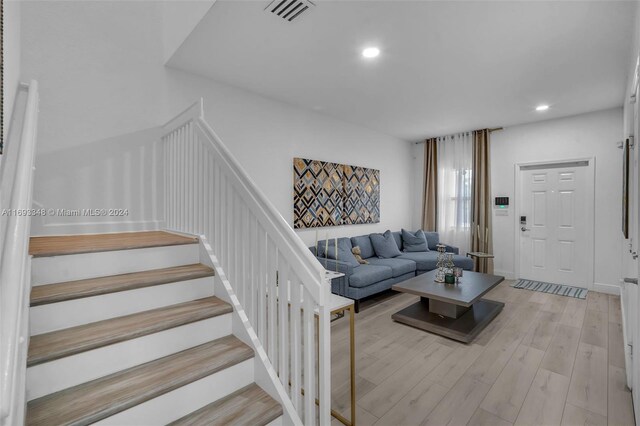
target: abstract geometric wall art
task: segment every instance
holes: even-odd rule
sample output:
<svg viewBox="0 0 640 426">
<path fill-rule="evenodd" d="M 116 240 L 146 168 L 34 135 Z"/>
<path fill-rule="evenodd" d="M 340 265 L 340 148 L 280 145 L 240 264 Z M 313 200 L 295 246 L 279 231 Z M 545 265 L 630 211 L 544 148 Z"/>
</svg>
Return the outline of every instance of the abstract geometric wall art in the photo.
<svg viewBox="0 0 640 426">
<path fill-rule="evenodd" d="M 343 216 L 343 224 L 363 224 L 378 223 L 380 220 L 380 174 L 379 170 L 371 169 L 355 166 L 344 165 L 344 186 L 345 190 Z"/>
<path fill-rule="evenodd" d="M 294 176 L 294 228 L 298 229 L 353 224 L 378 223 L 380 219 L 380 174 L 379 170 L 299 158 L 294 158 L 293 162 Z"/>
<path fill-rule="evenodd" d="M 310 228 L 341 225 L 343 212 L 343 167 L 339 164 L 299 158 L 294 158 L 294 228 Z"/>
</svg>

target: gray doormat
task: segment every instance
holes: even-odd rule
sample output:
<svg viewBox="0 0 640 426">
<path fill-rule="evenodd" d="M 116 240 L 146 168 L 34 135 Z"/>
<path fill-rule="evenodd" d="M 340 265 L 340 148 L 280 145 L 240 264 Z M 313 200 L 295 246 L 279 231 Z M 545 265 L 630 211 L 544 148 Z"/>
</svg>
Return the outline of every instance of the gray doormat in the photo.
<svg viewBox="0 0 640 426">
<path fill-rule="evenodd" d="M 521 279 L 511 285 L 512 287 L 553 294 L 582 299 L 586 299 L 589 290 L 583 288 L 542 282 L 523 279 Z"/>
</svg>

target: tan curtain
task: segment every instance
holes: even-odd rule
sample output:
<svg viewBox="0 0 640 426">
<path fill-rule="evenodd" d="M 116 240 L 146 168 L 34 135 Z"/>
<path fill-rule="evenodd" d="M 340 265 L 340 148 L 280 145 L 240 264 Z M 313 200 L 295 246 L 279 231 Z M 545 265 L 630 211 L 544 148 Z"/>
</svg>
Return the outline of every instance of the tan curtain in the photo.
<svg viewBox="0 0 640 426">
<path fill-rule="evenodd" d="M 424 183 L 422 225 L 422 229 L 428 231 L 437 231 L 437 179 L 438 171 L 437 148 L 437 142 L 435 138 L 431 138 L 426 140 L 424 144 Z"/>
<path fill-rule="evenodd" d="M 490 179 L 490 131 L 487 129 L 472 132 L 474 136 L 473 151 L 473 179 L 472 202 L 472 232 L 471 251 L 493 254 L 492 235 L 492 211 Z M 478 259 L 477 271 L 492 274 L 493 272 L 493 259 L 484 260 Z"/>
</svg>

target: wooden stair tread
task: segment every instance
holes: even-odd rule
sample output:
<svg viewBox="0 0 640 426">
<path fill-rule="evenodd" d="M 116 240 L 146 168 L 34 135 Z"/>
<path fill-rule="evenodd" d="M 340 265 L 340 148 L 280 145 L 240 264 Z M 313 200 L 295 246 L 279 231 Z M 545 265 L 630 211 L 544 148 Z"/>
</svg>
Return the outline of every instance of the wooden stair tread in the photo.
<svg viewBox="0 0 640 426">
<path fill-rule="evenodd" d="M 35 257 L 41 257 L 88 253 L 157 247 L 190 244 L 194 244 L 198 242 L 197 238 L 183 236 L 162 231 L 150 231 L 146 232 L 136 232 L 58 236 L 30 237 L 29 253 Z"/>
<path fill-rule="evenodd" d="M 170 426 L 193 426 L 206 425 L 210 426 L 239 425 L 257 426 L 266 425 L 281 416 L 283 412 L 280 404 L 272 398 L 261 388 L 257 384 L 253 383 L 223 398 L 171 423 Z"/>
<path fill-rule="evenodd" d="M 89 424 L 105 418 L 234 365 L 253 357 L 253 350 L 231 335 L 131 368 L 30 401 L 27 406 L 26 425 L 72 424 L 77 425 Z"/>
<path fill-rule="evenodd" d="M 214 275 L 214 270 L 205 265 L 199 264 L 192 264 L 140 272 L 73 281 L 38 286 L 34 286 L 31 291 L 30 305 L 35 306 L 93 296 L 118 292 L 174 282 L 190 280 Z"/>
<path fill-rule="evenodd" d="M 146 335 L 220 315 L 232 312 L 232 306 L 216 297 L 205 298 L 133 314 L 33 336 L 30 340 L 28 353 L 27 366 L 31 366 L 105 346 Z"/>
</svg>

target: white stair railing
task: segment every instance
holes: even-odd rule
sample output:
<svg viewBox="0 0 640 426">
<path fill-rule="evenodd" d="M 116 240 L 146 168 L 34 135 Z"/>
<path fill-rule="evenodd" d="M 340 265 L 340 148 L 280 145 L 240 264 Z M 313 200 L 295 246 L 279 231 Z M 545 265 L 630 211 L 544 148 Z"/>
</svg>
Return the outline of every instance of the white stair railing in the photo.
<svg viewBox="0 0 640 426">
<path fill-rule="evenodd" d="M 322 425 L 330 424 L 330 315 L 327 304 L 330 292 L 322 267 L 284 219 L 259 189 L 203 118 L 203 104 L 200 100 L 164 126 L 165 180 L 165 217 L 167 228 L 180 232 L 205 235 L 247 318 L 279 379 L 278 387 L 287 394 L 299 420 L 308 426 L 319 421 Z"/>
<path fill-rule="evenodd" d="M 21 132 L 15 132 L 20 138 L 6 140 L 0 173 L 0 272 L 0 424 L 9 426 L 23 424 L 25 403 L 25 381 L 28 337 L 28 312 L 31 283 L 30 257 L 28 253 L 30 232 L 34 160 L 36 148 L 38 109 L 38 83 L 32 80 L 29 85 L 21 84 L 20 91 L 27 91 L 27 99 L 22 120 Z"/>
</svg>

